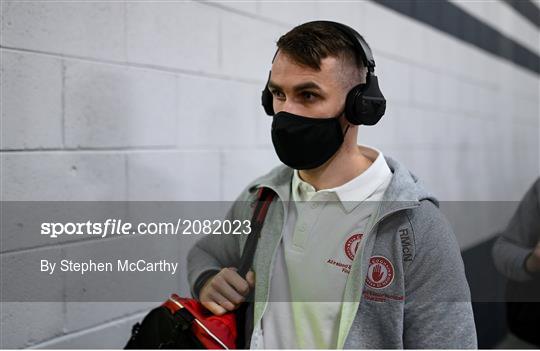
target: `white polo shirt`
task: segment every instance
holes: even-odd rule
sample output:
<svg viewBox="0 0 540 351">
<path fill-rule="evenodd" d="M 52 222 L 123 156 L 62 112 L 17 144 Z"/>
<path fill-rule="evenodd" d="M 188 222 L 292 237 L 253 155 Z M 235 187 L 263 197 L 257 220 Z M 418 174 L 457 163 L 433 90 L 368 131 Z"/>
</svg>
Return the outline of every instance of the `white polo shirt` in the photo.
<svg viewBox="0 0 540 351">
<path fill-rule="evenodd" d="M 297 170 L 294 171 L 291 186 L 291 200 L 289 204 L 288 217 L 275 260 L 271 279 L 269 301 L 262 319 L 263 343 L 260 347 L 267 349 L 298 348 L 336 348 L 342 298 L 348 273 L 360 241 L 369 229 L 370 219 L 391 180 L 392 174 L 381 152 L 373 148 L 359 145 L 361 152 L 374 163 L 360 175 L 339 187 L 317 191 L 313 186 L 301 179 Z"/>
</svg>

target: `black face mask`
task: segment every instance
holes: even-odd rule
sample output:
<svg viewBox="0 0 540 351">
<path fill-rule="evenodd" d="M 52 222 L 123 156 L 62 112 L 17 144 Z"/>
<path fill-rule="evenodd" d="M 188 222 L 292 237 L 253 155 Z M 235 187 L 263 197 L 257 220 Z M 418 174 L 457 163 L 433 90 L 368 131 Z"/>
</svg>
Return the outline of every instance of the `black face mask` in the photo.
<svg viewBox="0 0 540 351">
<path fill-rule="evenodd" d="M 281 111 L 274 115 L 271 130 L 272 139 L 277 155 L 282 162 L 292 168 L 299 170 L 310 169 L 319 167 L 327 161 L 338 151 L 344 140 L 344 136 L 348 129 L 343 134 L 338 120 L 339 116 L 331 118 L 310 118 Z"/>
</svg>

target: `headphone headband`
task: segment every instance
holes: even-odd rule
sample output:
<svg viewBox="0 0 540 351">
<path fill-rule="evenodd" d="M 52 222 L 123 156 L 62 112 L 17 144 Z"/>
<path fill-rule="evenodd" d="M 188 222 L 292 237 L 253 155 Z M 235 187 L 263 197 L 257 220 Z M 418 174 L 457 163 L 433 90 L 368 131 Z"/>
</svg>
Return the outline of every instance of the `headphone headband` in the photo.
<svg viewBox="0 0 540 351">
<path fill-rule="evenodd" d="M 306 23 L 323 23 L 328 24 L 333 26 L 347 36 L 353 43 L 356 48 L 356 52 L 361 54 L 361 58 L 364 64 L 368 69 L 369 72 L 374 72 L 375 62 L 371 49 L 368 44 L 362 36 L 355 30 L 351 27 L 341 23 L 325 20 L 318 20 Z"/>
</svg>

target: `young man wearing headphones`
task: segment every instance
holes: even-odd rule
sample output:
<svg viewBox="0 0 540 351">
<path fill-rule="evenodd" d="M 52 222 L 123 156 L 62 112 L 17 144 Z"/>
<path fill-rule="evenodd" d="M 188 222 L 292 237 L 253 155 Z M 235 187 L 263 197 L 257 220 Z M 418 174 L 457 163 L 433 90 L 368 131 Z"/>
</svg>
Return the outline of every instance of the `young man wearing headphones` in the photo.
<svg viewBox="0 0 540 351">
<path fill-rule="evenodd" d="M 266 113 L 272 116 L 272 140 L 278 156 L 284 164 L 250 183 L 238 198 L 227 216 L 232 219 L 249 219 L 258 189 L 269 188 L 277 195 L 269 208 L 257 247 L 252 271 L 242 278 L 236 271 L 246 238 L 238 235 L 204 237 L 191 249 L 188 259 L 188 275 L 192 292 L 212 313 L 219 314 L 235 310 L 251 292 L 255 295 L 252 330 L 248 338 L 250 348 L 477 348 L 476 335 L 469 293 L 459 249 L 452 230 L 438 208 L 438 201 L 424 189 L 419 180 L 399 163 L 374 148 L 357 145 L 358 125 L 375 125 L 384 113 L 386 104 L 374 72 L 375 62 L 368 44 L 356 31 L 342 24 L 326 21 L 314 21 L 296 27 L 279 39 L 269 78 L 262 95 L 262 103 Z"/>
</svg>

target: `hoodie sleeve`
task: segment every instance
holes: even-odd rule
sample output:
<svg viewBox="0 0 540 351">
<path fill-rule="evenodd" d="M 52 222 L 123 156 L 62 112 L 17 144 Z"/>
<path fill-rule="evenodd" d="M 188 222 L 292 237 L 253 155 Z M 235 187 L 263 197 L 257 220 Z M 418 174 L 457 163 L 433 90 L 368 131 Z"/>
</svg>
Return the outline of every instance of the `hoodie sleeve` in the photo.
<svg viewBox="0 0 540 351">
<path fill-rule="evenodd" d="M 199 290 L 207 279 L 218 272 L 223 268 L 239 265 L 241 256 L 240 243 L 240 236 L 243 234 L 224 234 L 222 235 L 206 235 L 196 242 L 194 246 L 189 251 L 187 259 L 188 281 L 192 296 L 197 299 L 199 298 Z M 246 206 L 243 206 L 247 201 L 248 188 L 246 188 L 231 206 L 224 219 L 232 221 L 237 219 L 241 220 L 249 218 L 244 214 Z M 246 199 L 242 200 L 245 195 Z"/>
<path fill-rule="evenodd" d="M 195 244 L 190 250 L 187 258 L 188 280 L 192 296 L 197 299 L 199 298 L 199 291 L 203 284 L 208 278 L 217 273 L 223 268 L 237 265 L 240 259 L 240 252 L 239 248 L 238 235 L 206 235 L 199 240 Z M 224 219 L 225 220 L 232 220 L 233 205 Z"/>
<path fill-rule="evenodd" d="M 531 188 L 527 192 L 524 196 L 505 230 L 500 235 L 493 247 L 492 254 L 495 265 L 501 274 L 512 280 L 519 281 L 526 281 L 534 278 L 525 269 L 525 261 L 532 252 L 540 239 L 540 201 L 539 197 L 540 189 L 540 178 L 538 178 Z"/>
<path fill-rule="evenodd" d="M 439 209 L 431 201 L 421 201 L 420 209 L 412 210 L 409 217 L 413 231 L 414 239 L 416 243 L 416 253 L 413 261 L 406 272 L 403 343 L 405 348 L 421 349 L 425 348 L 436 349 L 450 349 L 477 348 L 477 340 L 469 289 L 459 248 L 454 234 L 449 223 Z"/>
</svg>

